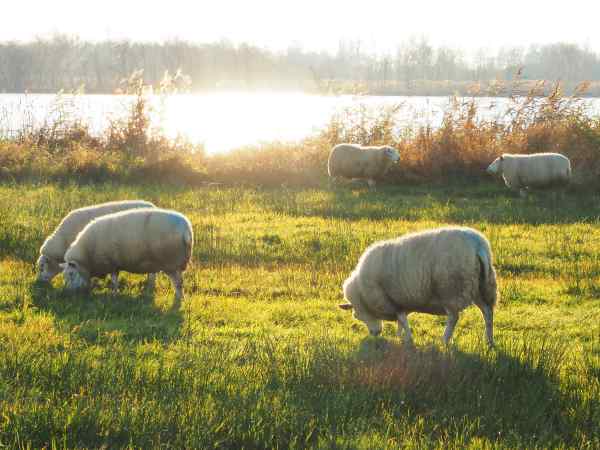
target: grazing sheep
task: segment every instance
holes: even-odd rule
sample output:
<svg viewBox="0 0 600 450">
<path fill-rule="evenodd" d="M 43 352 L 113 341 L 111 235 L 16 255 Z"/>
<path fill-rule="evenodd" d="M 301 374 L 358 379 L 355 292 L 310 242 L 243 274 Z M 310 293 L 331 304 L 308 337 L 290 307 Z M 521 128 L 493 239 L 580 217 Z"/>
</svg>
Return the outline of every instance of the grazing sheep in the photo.
<svg viewBox="0 0 600 450">
<path fill-rule="evenodd" d="M 397 150 L 392 147 L 387 146 L 377 147 L 369 147 L 351 144 L 338 144 L 330 152 L 328 163 L 328 170 L 329 176 L 333 179 L 338 177 L 367 179 L 369 187 L 373 187 L 376 183 L 375 179 L 383 176 L 392 164 L 398 162 L 400 156 Z"/>
<path fill-rule="evenodd" d="M 449 316 L 443 340 L 446 345 L 450 341 L 461 310 L 474 303 L 481 311 L 484 317 L 488 344 L 493 347 L 493 309 L 497 300 L 496 278 L 490 246 L 486 238 L 474 229 L 463 227 L 444 227 L 406 235 L 397 239 L 377 243 L 369 247 L 360 258 L 357 267 L 343 285 L 344 296 L 348 303 L 338 305 L 343 309 L 353 309 L 355 318 L 364 322 L 372 335 L 378 335 L 382 329 L 382 320 L 398 320 L 398 335 L 403 328 L 408 343 L 413 343 L 407 317 L 408 313 L 415 312 Z"/>
<path fill-rule="evenodd" d="M 89 286 L 91 277 L 102 276 L 122 270 L 134 273 L 153 273 L 163 271 L 169 276 L 176 290 L 176 302 L 183 298 L 183 287 L 182 272 L 186 269 L 192 253 L 193 241 L 193 233 L 191 224 L 185 216 L 175 211 L 145 208 L 132 210 L 106 215 L 96 219 L 86 226 L 71 245 L 65 254 L 65 263 L 61 264 L 65 278 L 67 289 L 79 289 Z"/>
<path fill-rule="evenodd" d="M 568 185 L 571 177 L 571 167 L 569 159 L 563 155 L 556 153 L 539 153 L 530 155 L 504 154 L 496 159 L 487 167 L 487 172 L 494 175 L 498 174 L 504 179 L 506 186 L 512 189 L 518 189 L 521 196 L 526 196 L 525 188 L 543 188 Z"/>
<path fill-rule="evenodd" d="M 36 280 L 50 282 L 61 270 L 58 264 L 64 261 L 64 255 L 70 244 L 74 241 L 78 234 L 88 223 L 97 218 L 104 215 L 135 208 L 141 208 L 156 207 L 153 203 L 140 200 L 129 200 L 125 201 L 117 201 L 104 203 L 76 209 L 67 214 L 55 230 L 45 241 L 40 249 L 40 255 L 37 261 L 38 276 Z M 116 277 L 115 273 L 112 280 Z"/>
</svg>

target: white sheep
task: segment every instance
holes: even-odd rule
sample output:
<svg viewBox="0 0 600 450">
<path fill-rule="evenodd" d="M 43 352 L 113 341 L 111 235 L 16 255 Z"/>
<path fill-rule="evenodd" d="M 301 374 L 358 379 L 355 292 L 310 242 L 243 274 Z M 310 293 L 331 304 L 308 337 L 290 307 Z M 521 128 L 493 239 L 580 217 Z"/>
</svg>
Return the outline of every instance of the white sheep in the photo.
<svg viewBox="0 0 600 450">
<path fill-rule="evenodd" d="M 153 203 L 140 200 L 127 200 L 125 201 L 114 201 L 80 208 L 72 211 L 64 217 L 58 226 L 54 231 L 45 241 L 40 249 L 40 255 L 36 263 L 38 272 L 37 280 L 49 282 L 61 271 L 59 264 L 64 261 L 64 255 L 67 249 L 86 225 L 93 220 L 103 215 L 135 208 L 141 208 L 156 207 Z"/>
<path fill-rule="evenodd" d="M 526 196 L 525 188 L 543 188 L 561 186 L 566 186 L 570 182 L 571 176 L 571 167 L 569 159 L 562 154 L 554 153 L 538 153 L 536 154 L 523 155 L 515 154 L 504 154 L 496 159 L 488 166 L 487 171 L 489 174 L 502 176 L 507 187 L 517 190 L 518 189 L 521 196 Z"/>
<path fill-rule="evenodd" d="M 176 302 L 183 298 L 183 287 L 182 272 L 186 269 L 191 257 L 193 245 L 193 234 L 192 227 L 188 219 L 180 213 L 170 210 L 145 208 L 130 210 L 103 216 L 89 223 L 80 233 L 64 255 L 65 263 L 61 264 L 66 282 L 67 289 L 89 288 L 91 277 L 99 277 L 122 270 L 134 273 L 153 273 L 163 271 L 169 276 L 176 290 Z"/>
<path fill-rule="evenodd" d="M 391 166 L 399 161 L 400 157 L 399 152 L 391 146 L 374 147 L 370 147 L 351 144 L 338 144 L 331 150 L 328 161 L 328 172 L 330 177 L 335 180 L 336 177 L 366 179 L 370 188 L 376 185 L 376 179 L 384 175 Z"/>
<path fill-rule="evenodd" d="M 489 243 L 483 235 L 474 229 L 463 227 L 443 227 L 417 233 L 409 234 L 393 240 L 383 241 L 370 246 L 360 257 L 357 267 L 343 285 L 344 296 L 348 303 L 338 305 L 343 309 L 353 309 L 355 318 L 364 322 L 372 335 L 379 335 L 382 329 L 382 320 L 398 320 L 398 334 L 404 329 L 408 343 L 412 343 L 412 336 L 407 317 L 411 312 L 417 312 L 449 316 L 443 340 L 446 345 L 450 341 L 461 310 L 474 303 L 481 311 L 484 317 L 488 344 L 493 347 L 493 310 L 497 299 L 496 276 L 492 261 L 492 255 Z"/>
</svg>

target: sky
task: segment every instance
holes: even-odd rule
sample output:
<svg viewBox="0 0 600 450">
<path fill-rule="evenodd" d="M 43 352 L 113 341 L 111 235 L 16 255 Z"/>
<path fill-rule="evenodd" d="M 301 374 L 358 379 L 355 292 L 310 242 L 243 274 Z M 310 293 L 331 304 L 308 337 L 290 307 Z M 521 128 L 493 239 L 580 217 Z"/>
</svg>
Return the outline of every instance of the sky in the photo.
<svg viewBox="0 0 600 450">
<path fill-rule="evenodd" d="M 433 46 L 447 46 L 473 52 L 479 49 L 497 50 L 502 47 L 567 42 L 585 45 L 600 53 L 600 27 L 597 23 L 600 11 L 600 2 L 596 0 L 545 1 L 541 0 L 510 0 L 490 1 L 448 0 L 443 1 L 421 0 L 299 0 L 295 1 L 277 0 L 162 0 L 104 0 L 100 1 L 68 0 L 4 0 L 0 22 L 0 41 L 13 40 L 26 41 L 56 33 L 76 35 L 85 40 L 126 39 L 138 41 L 160 41 L 177 38 L 197 42 L 212 42 L 225 39 L 235 44 L 245 42 L 273 50 L 283 50 L 293 45 L 309 50 L 335 52 L 341 40 L 361 40 L 366 51 L 377 53 L 391 53 L 400 44 L 411 38 L 425 37 Z"/>
</svg>

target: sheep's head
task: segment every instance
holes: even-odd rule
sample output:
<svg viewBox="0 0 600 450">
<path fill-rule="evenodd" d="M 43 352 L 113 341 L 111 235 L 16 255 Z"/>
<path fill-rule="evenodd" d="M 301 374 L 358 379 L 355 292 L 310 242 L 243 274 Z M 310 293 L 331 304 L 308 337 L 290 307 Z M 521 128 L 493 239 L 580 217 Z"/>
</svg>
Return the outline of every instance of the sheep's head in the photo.
<svg viewBox="0 0 600 450">
<path fill-rule="evenodd" d="M 63 274 L 65 281 L 67 290 L 77 290 L 87 288 L 89 285 L 90 277 L 89 272 L 82 267 L 78 262 L 74 261 L 67 261 L 69 262 L 59 264 L 63 270 Z"/>
<path fill-rule="evenodd" d="M 502 166 L 504 158 L 504 156 L 501 156 L 497 158 L 487 167 L 486 172 L 489 174 L 495 175 L 501 173 L 502 171 Z"/>
<path fill-rule="evenodd" d="M 49 282 L 61 271 L 61 267 L 59 266 L 59 262 L 45 255 L 40 255 L 36 263 L 37 267 L 38 274 L 37 279 L 38 281 Z"/>
<path fill-rule="evenodd" d="M 344 310 L 353 310 L 353 317 L 358 320 L 364 322 L 368 329 L 370 334 L 377 337 L 382 331 L 382 321 L 375 318 L 365 309 L 362 303 L 362 297 L 357 287 L 354 283 L 354 279 L 350 278 L 343 284 L 344 297 L 348 303 L 344 303 L 337 305 Z"/>
<path fill-rule="evenodd" d="M 398 162 L 400 158 L 400 154 L 399 153 L 396 149 L 392 147 L 388 146 L 384 147 L 384 153 L 388 159 L 389 158 L 394 164 Z"/>
</svg>

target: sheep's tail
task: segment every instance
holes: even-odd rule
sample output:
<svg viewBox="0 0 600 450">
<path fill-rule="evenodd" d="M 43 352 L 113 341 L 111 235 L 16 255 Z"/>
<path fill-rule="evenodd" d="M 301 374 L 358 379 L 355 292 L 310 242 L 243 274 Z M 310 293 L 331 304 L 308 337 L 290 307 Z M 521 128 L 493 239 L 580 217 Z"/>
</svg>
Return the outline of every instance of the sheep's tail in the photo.
<svg viewBox="0 0 600 450">
<path fill-rule="evenodd" d="M 481 271 L 480 272 L 480 278 L 479 283 L 482 300 L 491 307 L 495 307 L 498 295 L 497 290 L 496 274 L 493 265 L 492 266 L 491 254 L 488 248 L 482 246 L 477 249 L 477 255 L 479 259 Z"/>
</svg>

